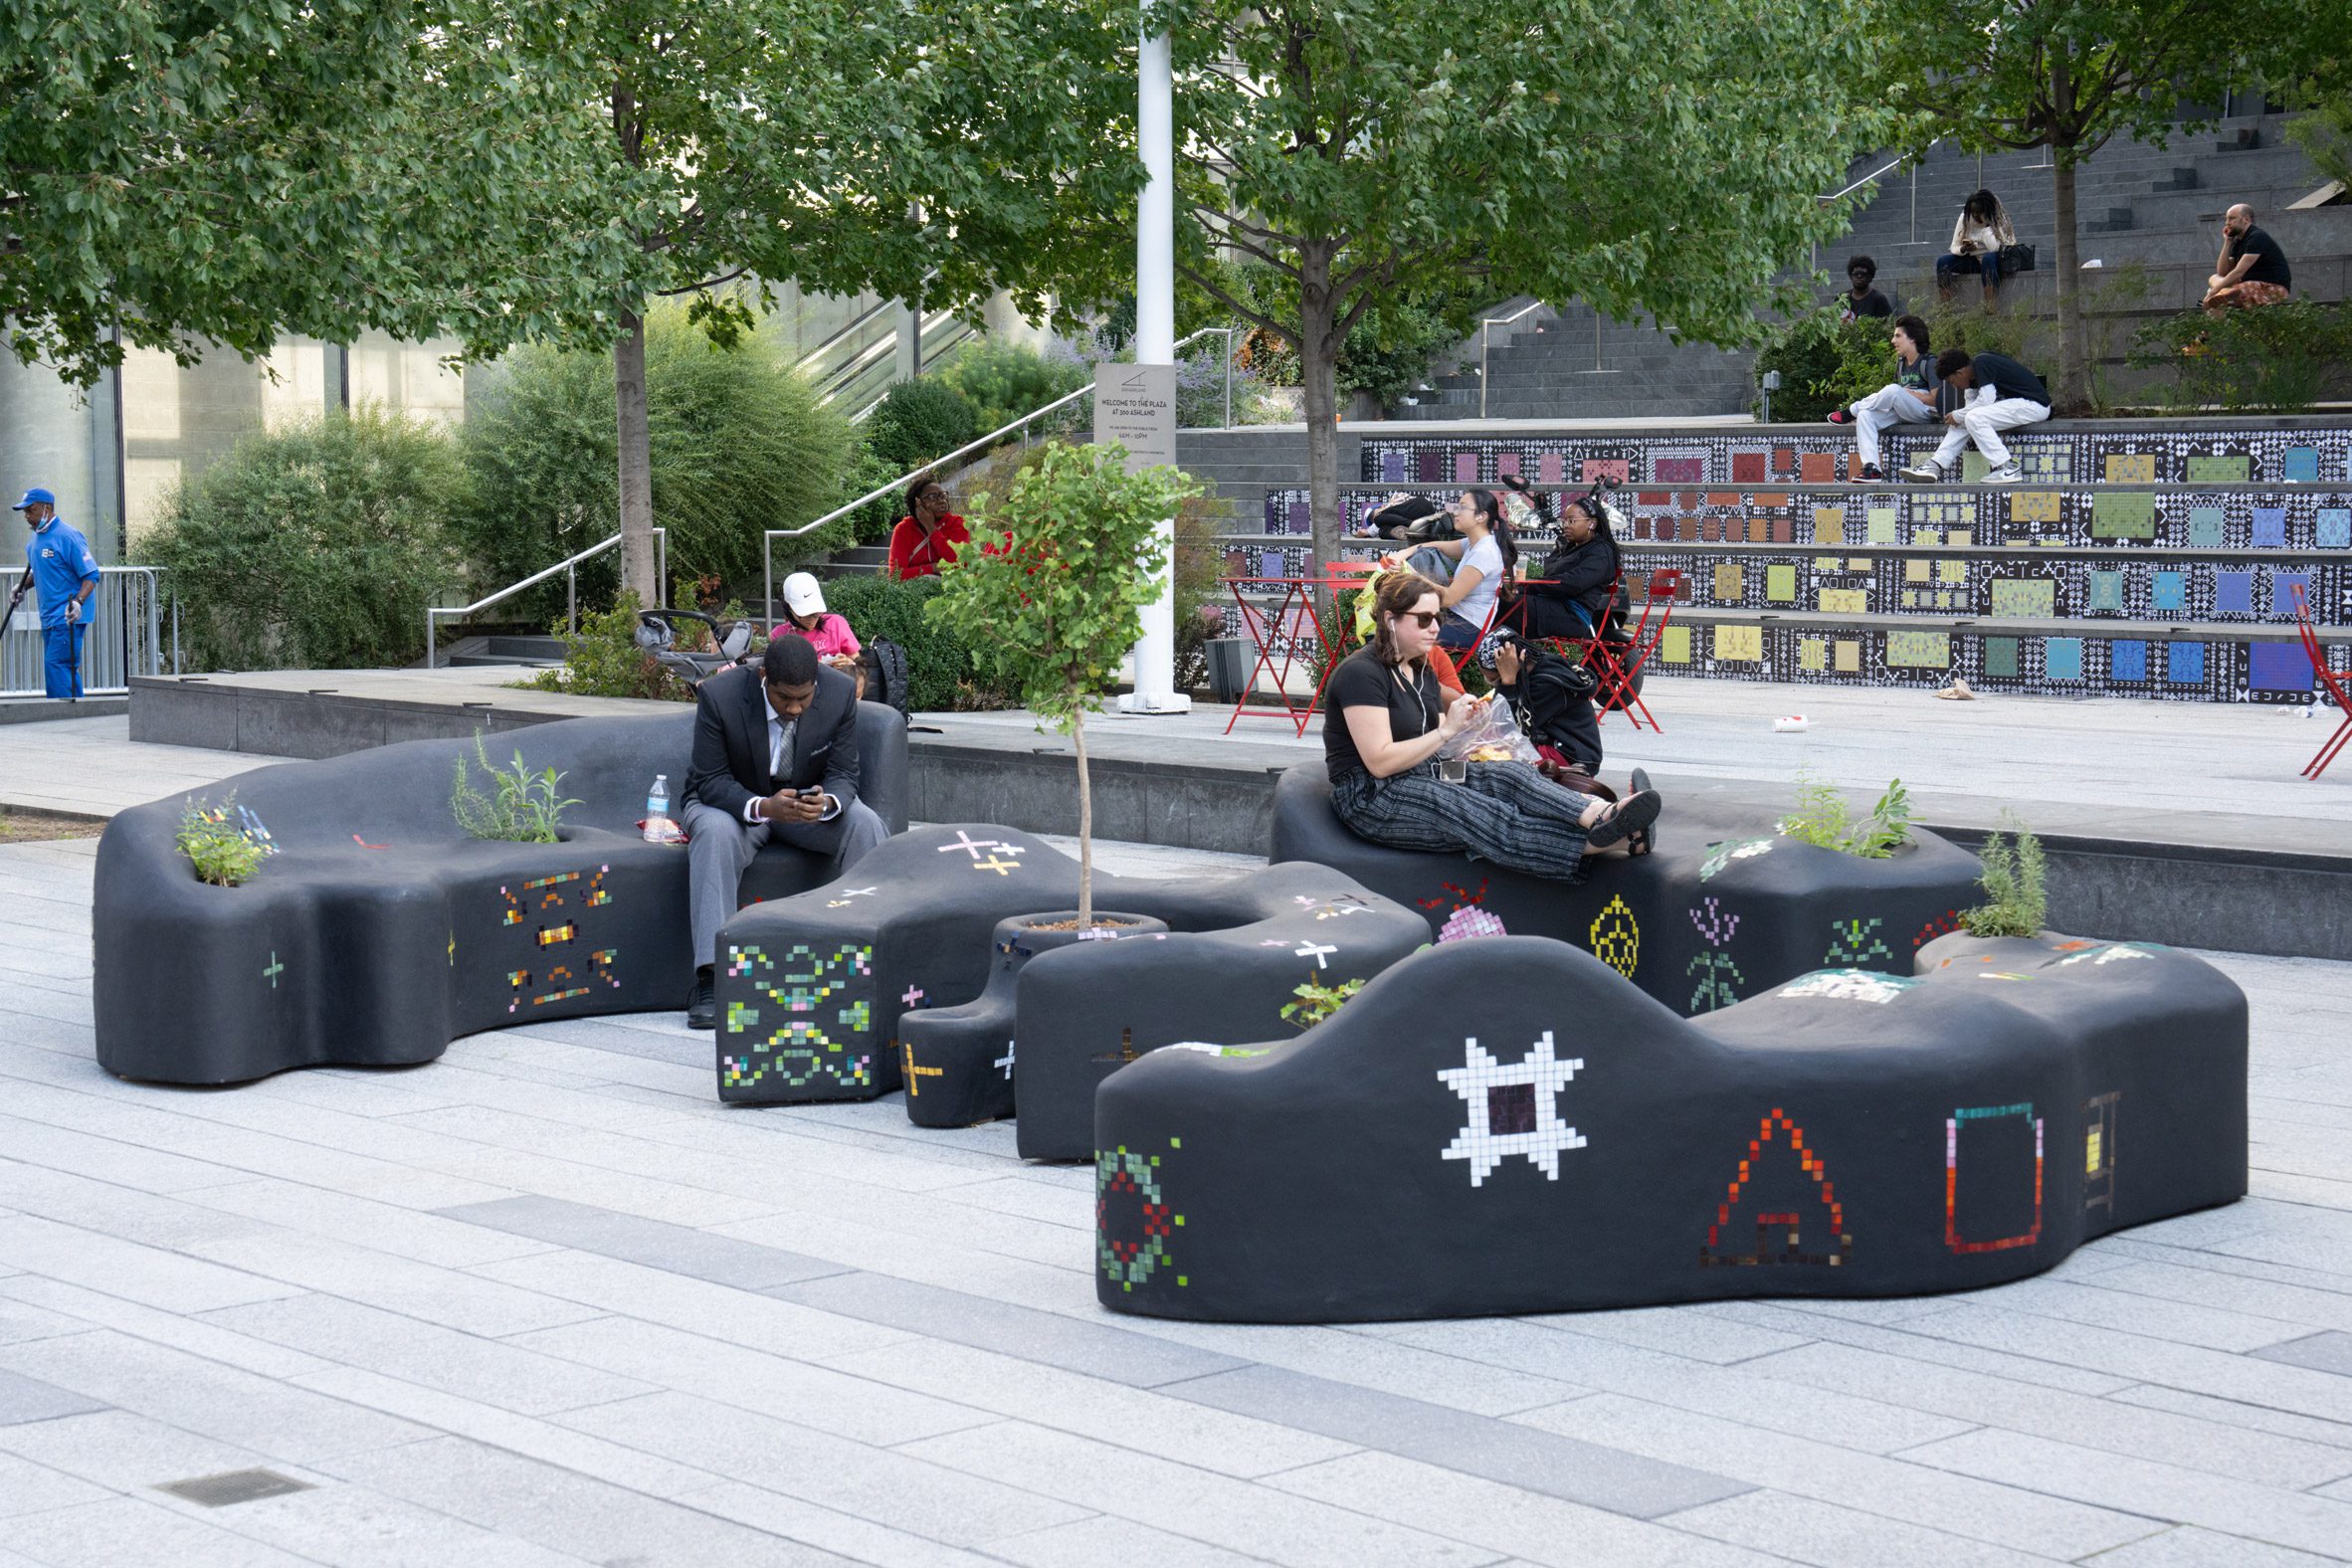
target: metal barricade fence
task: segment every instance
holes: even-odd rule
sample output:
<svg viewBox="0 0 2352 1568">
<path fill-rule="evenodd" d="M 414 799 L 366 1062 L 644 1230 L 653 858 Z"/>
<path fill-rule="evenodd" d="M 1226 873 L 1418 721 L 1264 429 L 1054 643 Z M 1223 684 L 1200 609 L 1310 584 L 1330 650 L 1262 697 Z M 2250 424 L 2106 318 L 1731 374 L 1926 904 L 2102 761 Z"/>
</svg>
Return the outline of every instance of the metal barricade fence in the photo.
<svg viewBox="0 0 2352 1568">
<path fill-rule="evenodd" d="M 102 566 L 101 579 L 87 626 L 83 648 L 82 679 L 86 695 L 110 695 L 127 693 L 130 676 L 161 674 L 166 635 L 157 568 L 141 566 Z M 35 594 L 29 593 L 0 637 L 0 697 L 41 696 L 44 692 L 45 640 Z"/>
</svg>

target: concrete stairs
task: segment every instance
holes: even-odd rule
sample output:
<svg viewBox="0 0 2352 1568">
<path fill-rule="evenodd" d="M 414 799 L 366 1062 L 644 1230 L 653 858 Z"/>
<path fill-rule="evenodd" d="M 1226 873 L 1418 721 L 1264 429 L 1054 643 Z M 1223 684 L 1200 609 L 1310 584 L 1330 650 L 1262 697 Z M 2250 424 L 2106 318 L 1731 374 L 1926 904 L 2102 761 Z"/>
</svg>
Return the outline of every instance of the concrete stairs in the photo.
<svg viewBox="0 0 2352 1568">
<path fill-rule="evenodd" d="M 2117 356 L 2127 347 L 2135 319 L 2194 306 L 2218 251 L 2221 214 L 2234 202 L 2246 200 L 2289 255 L 2300 296 L 2335 301 L 2352 294 L 2352 203 L 2291 212 L 2287 206 L 2324 183 L 2301 150 L 2286 140 L 2280 115 L 2250 115 L 2159 145 L 2116 142 L 2093 156 L 2076 173 L 2082 260 L 2101 260 L 2104 273 L 2131 263 L 2147 271 L 2147 293 L 2108 336 Z M 1573 302 L 1530 319 L 1531 328 L 1489 349 L 1483 404 L 1474 348 L 1457 372 L 1434 378 L 1415 403 L 1392 411 L 1399 420 L 1668 418 L 1744 412 L 1752 396 L 1751 354 L 1673 342 L 1651 321 L 1614 323 Z M 1821 250 L 1817 263 L 1835 276 L 1849 254 L 1868 254 L 1879 264 L 1879 284 L 1904 309 L 1932 298 L 1934 257 L 1944 252 L 1959 205 L 1981 184 L 2000 194 L 2022 241 L 2037 248 L 2039 268 L 2004 291 L 2013 307 L 2038 308 L 2046 299 L 2056 262 L 2054 197 L 2045 152 L 1977 156 L 1938 146 L 1911 168 L 1887 174 L 1845 238 Z M 1879 151 L 1854 160 L 1849 178 L 1860 178 L 1890 160 Z"/>
<path fill-rule="evenodd" d="M 562 639 L 550 636 L 514 635 L 468 636 L 436 652 L 443 667 L 528 666 L 545 667 L 563 664 L 565 657 L 565 647 Z"/>
</svg>

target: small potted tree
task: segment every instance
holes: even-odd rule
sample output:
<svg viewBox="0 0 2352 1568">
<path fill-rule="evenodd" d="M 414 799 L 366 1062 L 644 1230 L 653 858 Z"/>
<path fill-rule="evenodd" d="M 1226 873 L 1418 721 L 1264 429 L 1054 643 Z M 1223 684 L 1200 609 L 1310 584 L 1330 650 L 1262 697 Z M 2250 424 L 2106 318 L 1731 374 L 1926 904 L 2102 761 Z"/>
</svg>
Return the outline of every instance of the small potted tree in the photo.
<svg viewBox="0 0 2352 1568">
<path fill-rule="evenodd" d="M 1050 447 L 1037 465 L 1018 476 L 1002 502 L 982 492 L 966 508 L 974 539 L 1002 536 L 1002 543 L 961 554 L 925 613 L 959 635 L 973 652 L 974 665 L 1039 717 L 1072 737 L 1077 757 L 1080 870 L 1078 928 L 1092 929 L 1091 804 L 1084 721 L 1116 685 L 1121 658 L 1141 635 L 1141 610 L 1158 595 L 1167 550 L 1156 528 L 1202 488 L 1172 467 L 1125 472 L 1125 449 L 1116 444 Z"/>
</svg>

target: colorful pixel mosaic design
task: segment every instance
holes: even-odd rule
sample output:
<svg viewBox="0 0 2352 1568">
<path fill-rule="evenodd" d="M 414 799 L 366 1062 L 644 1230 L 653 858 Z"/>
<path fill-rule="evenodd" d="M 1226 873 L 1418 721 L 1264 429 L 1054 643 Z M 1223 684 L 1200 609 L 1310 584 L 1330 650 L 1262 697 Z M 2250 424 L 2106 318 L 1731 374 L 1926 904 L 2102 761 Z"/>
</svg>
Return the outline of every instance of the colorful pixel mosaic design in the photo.
<svg viewBox="0 0 2352 1568">
<path fill-rule="evenodd" d="M 753 944 L 727 946 L 722 957 L 728 977 L 751 979 L 759 999 L 754 1006 L 731 1004 L 722 1023 L 722 1042 L 736 1048 L 720 1052 L 722 1082 L 728 1088 L 748 1088 L 772 1078 L 782 1087 L 798 1088 L 822 1081 L 845 1089 L 870 1087 L 874 1081 L 876 997 L 872 946 L 856 944 L 824 946 L 796 943 L 776 954 Z"/>
<path fill-rule="evenodd" d="M 1945 1179 L 1945 1244 L 1955 1254 L 1991 1253 L 2032 1246 L 2038 1241 L 2043 1225 L 2045 1126 L 2029 1101 L 1999 1106 L 1957 1108 L 1946 1122 Z M 1978 1224 L 1962 1222 L 1963 1206 L 1976 1214 L 1994 1208 L 2008 1223 L 1994 1225 L 1989 1236 Z M 2031 1211 L 2025 1207 L 2022 1182 L 2026 1148 L 2024 1128 L 2031 1128 Z"/>
<path fill-rule="evenodd" d="M 1471 1187 L 1476 1188 L 1508 1157 L 1523 1157 L 1557 1182 L 1560 1152 L 1585 1147 L 1588 1139 L 1558 1117 L 1557 1096 L 1584 1064 L 1582 1059 L 1556 1059 L 1552 1032 L 1546 1031 L 1519 1063 L 1499 1063 L 1472 1038 L 1465 1040 L 1466 1066 L 1438 1071 L 1436 1076 L 1467 1103 L 1466 1122 L 1442 1152 L 1442 1159 L 1469 1161 Z"/>
<path fill-rule="evenodd" d="M 1621 895 L 1614 895 L 1592 922 L 1589 934 L 1593 953 L 1630 980 L 1639 962 L 1640 930 L 1633 911 Z"/>
<path fill-rule="evenodd" d="M 534 1010 L 594 995 L 597 983 L 614 990 L 622 986 L 614 968 L 621 949 L 610 946 L 590 951 L 584 961 L 563 955 L 583 939 L 582 916 L 550 912 L 570 908 L 575 897 L 581 909 L 611 906 L 615 894 L 603 885 L 611 870 L 608 863 L 590 873 L 579 870 L 519 882 L 519 892 L 502 884 L 497 891 L 503 903 L 498 922 L 500 928 L 532 926 L 528 939 L 532 964 L 505 972 L 509 991 L 508 1014 L 518 1014 L 526 1004 Z M 455 961 L 455 938 L 452 934 L 450 957 Z"/>
<path fill-rule="evenodd" d="M 1170 1245 L 1175 1231 L 1184 1227 L 1186 1217 L 1173 1211 L 1161 1187 L 1162 1156 L 1130 1152 L 1123 1144 L 1112 1151 L 1096 1151 L 1096 1223 L 1098 1264 L 1107 1277 L 1128 1292 L 1174 1262 Z M 1175 1273 L 1174 1281 L 1178 1287 L 1188 1286 L 1188 1275 Z M 1168 1139 L 1170 1153 L 1181 1151 L 1181 1138 Z"/>
<path fill-rule="evenodd" d="M 1838 1267 L 1852 1254 L 1853 1236 L 1847 1231 L 1842 1207 L 1818 1150 L 1808 1146 L 1805 1132 L 1778 1106 L 1762 1117 L 1757 1134 L 1751 1139 L 1700 1247 L 1700 1266 L 1796 1265 Z M 1765 1208 L 1758 1195 L 1747 1197 L 1752 1212 L 1742 1218 L 1753 1225 L 1753 1251 L 1736 1251 L 1737 1242 L 1745 1238 L 1745 1225 L 1733 1225 L 1744 1195 L 1764 1174 L 1768 1151 L 1779 1157 L 1773 1162 L 1784 1167 L 1793 1160 L 1798 1180 L 1791 1182 L 1783 1170 L 1772 1197 L 1783 1202 L 1791 1185 L 1803 1190 L 1816 1214 L 1809 1223 L 1803 1200 L 1797 1208 Z M 1815 1227 L 1815 1249 L 1808 1252 L 1802 1238 L 1809 1225 Z"/>
<path fill-rule="evenodd" d="M 1519 475 L 1551 488 L 1622 476 L 1628 581 L 1667 567 L 1682 572 L 1681 607 L 1657 651 L 1656 668 L 1669 673 L 1856 686 L 1943 685 L 1956 676 L 1990 691 L 2188 700 L 2310 703 L 2317 684 L 2292 632 L 2292 588 L 2301 585 L 2323 624 L 2352 622 L 2352 429 L 2266 428 L 2022 430 L 2010 440 L 2028 484 L 1976 489 L 1985 465 L 1969 452 L 1955 487 L 1860 486 L 1852 438 L 1839 432 L 1531 436 L 1508 440 L 1402 435 L 1363 443 L 1360 487 L 1342 492 L 1348 530 L 1397 488 L 1439 491 Z M 1308 532 L 1305 491 L 1270 494 L 1265 527 L 1274 535 Z M 1923 425 L 1888 433 L 1887 469 L 1932 446 L 1937 432 Z M 2337 671 L 2352 671 L 2352 646 L 2327 653 Z M 1537 555 L 1548 541 L 1538 530 L 1520 542 Z M 1888 625 L 1908 616 L 1942 624 Z"/>
<path fill-rule="evenodd" d="M 2116 1164 L 2116 1126 L 2121 1094 L 2117 1091 L 2094 1097 L 2084 1103 L 2084 1159 L 2083 1212 L 2104 1208 L 2111 1218 L 2113 1213 Z"/>
<path fill-rule="evenodd" d="M 1725 949 L 1740 923 L 1740 916 L 1722 910 L 1716 897 L 1706 896 L 1699 907 L 1688 911 L 1692 924 L 1709 949 L 1694 956 L 1686 967 L 1686 975 L 1698 975 L 1698 984 L 1685 1011 L 1692 1016 L 1735 1003 L 1746 980 Z"/>
</svg>

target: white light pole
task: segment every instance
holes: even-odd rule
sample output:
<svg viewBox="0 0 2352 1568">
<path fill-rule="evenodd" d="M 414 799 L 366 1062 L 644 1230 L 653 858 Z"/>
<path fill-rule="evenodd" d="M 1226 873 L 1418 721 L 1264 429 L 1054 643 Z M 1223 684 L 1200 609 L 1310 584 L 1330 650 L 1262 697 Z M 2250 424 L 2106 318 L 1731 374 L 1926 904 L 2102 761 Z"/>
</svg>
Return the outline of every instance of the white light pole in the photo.
<svg viewBox="0 0 2352 1568">
<path fill-rule="evenodd" d="M 1139 55 L 1138 142 L 1147 177 L 1138 208 L 1136 366 L 1173 366 L 1175 345 L 1173 237 L 1172 71 L 1169 37 L 1162 33 L 1142 37 Z M 1164 558 L 1158 598 L 1142 612 L 1142 636 L 1132 652 L 1133 691 L 1121 699 L 1121 708 L 1134 713 L 1188 712 L 1191 699 L 1174 690 L 1173 565 L 1174 521 L 1166 518 L 1157 527 Z M 1172 396 L 1166 407 L 1164 449 L 1173 461 L 1174 415 Z"/>
</svg>

